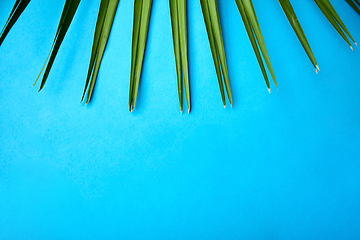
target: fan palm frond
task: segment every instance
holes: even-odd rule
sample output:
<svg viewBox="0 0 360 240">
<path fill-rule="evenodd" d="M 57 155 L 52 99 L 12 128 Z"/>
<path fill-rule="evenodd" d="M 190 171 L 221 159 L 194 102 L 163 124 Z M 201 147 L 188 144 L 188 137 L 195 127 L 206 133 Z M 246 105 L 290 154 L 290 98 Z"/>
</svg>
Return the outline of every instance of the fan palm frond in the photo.
<svg viewBox="0 0 360 240">
<path fill-rule="evenodd" d="M 54 40 L 49 54 L 41 71 L 34 84 L 34 86 L 40 77 L 45 67 L 46 65 L 46 67 L 40 86 L 39 91 L 43 88 L 55 59 L 58 51 L 65 36 L 74 16 L 76 12 L 78 6 L 80 2 L 80 0 L 66 0 L 62 13 L 60 20 Z"/>
<path fill-rule="evenodd" d="M 274 82 L 277 88 L 277 84 L 275 76 L 270 60 L 265 44 L 260 28 L 256 15 L 253 5 L 251 0 L 235 0 L 247 32 L 259 64 L 267 86 L 269 93 L 270 91 L 270 86 L 266 71 L 261 57 L 260 50 L 271 75 Z"/>
<path fill-rule="evenodd" d="M 86 105 L 90 101 L 93 91 L 101 63 L 106 46 L 110 33 L 118 4 L 119 0 L 101 0 L 97 21 L 95 29 L 94 37 L 91 55 L 87 77 L 84 90 L 81 101 L 82 102 L 84 98 L 87 88 L 88 90 L 87 98 L 86 101 Z"/>
<path fill-rule="evenodd" d="M 187 42 L 187 4 L 186 0 L 169 0 L 177 78 L 179 104 L 181 112 L 183 111 L 183 87 L 184 89 L 189 113 L 191 108 Z M 152 5 L 152 0 L 134 0 L 134 11 L 132 41 L 129 98 L 129 112 L 134 111 L 141 75 Z M 202 10 L 210 47 L 217 77 L 223 105 L 226 106 L 225 88 L 231 107 L 233 103 L 227 66 L 218 8 L 216 0 L 200 0 Z M 95 31 L 87 76 L 81 102 L 84 100 L 87 90 L 86 104 L 90 101 L 96 81 L 106 46 L 111 30 L 119 0 L 101 0 Z M 277 88 L 277 83 L 253 4 L 251 0 L 235 0 L 238 9 L 268 89 L 270 93 L 270 84 L 268 76 L 268 71 Z M 42 68 L 34 84 L 34 86 L 42 75 L 39 91 L 43 88 L 47 79 L 57 54 L 74 16 L 81 0 L 66 0 L 64 6 L 56 33 L 50 51 Z M 289 22 L 317 73 L 319 68 L 312 50 L 293 8 L 289 0 L 278 0 Z M 329 0 L 313 0 L 327 19 L 349 46 L 353 49 L 350 40 L 357 44 L 333 7 Z M 5 38 L 31 0 L 16 0 L 9 16 L 1 32 L 0 39 L 0 46 Z M 360 14 L 360 0 L 345 0 L 348 4 Z"/>
<path fill-rule="evenodd" d="M 30 0 L 16 0 L 8 19 L 7 20 L 4 27 L 1 32 L 0 37 L 0 46 L 9 32 L 12 27 L 18 19 L 19 18 L 21 14 L 27 6 L 29 4 Z"/>
<path fill-rule="evenodd" d="M 134 5 L 134 12 L 133 31 L 132 42 L 131 65 L 130 83 L 129 98 L 129 112 L 133 111 L 135 106 L 138 90 L 144 55 L 146 45 L 148 29 L 149 22 L 152 3 L 152 0 L 135 0 Z"/>
<path fill-rule="evenodd" d="M 180 111 L 183 112 L 183 101 L 182 82 L 184 79 L 184 84 L 186 99 L 188 110 L 189 113 L 191 108 L 190 103 L 190 98 L 189 75 L 188 70 L 187 47 L 187 31 L 186 8 L 186 0 L 169 0 L 173 38 L 174 52 L 176 64 L 177 80 L 179 101 Z"/>
<path fill-rule="evenodd" d="M 316 73 L 318 72 L 319 68 L 316 61 L 315 57 L 308 42 L 304 32 L 299 22 L 291 4 L 289 0 L 278 0 L 289 22 L 296 34 L 304 49 L 315 69 Z"/>
<path fill-rule="evenodd" d="M 350 47 L 353 51 L 353 48 L 351 44 L 346 35 L 357 45 L 355 41 L 347 29 L 337 13 L 329 1 L 330 0 L 314 0 L 314 1 L 324 15 L 333 26 Z"/>
<path fill-rule="evenodd" d="M 205 24 L 206 26 L 208 37 L 213 59 L 218 80 L 219 86 L 224 107 L 226 106 L 224 90 L 222 78 L 223 75 L 225 87 L 227 92 L 229 101 L 232 107 L 233 103 L 229 78 L 226 61 L 225 51 L 223 41 L 219 15 L 218 11 L 217 0 L 200 0 L 201 5 Z M 222 77 L 221 75 L 221 71 L 222 69 Z M 222 67 L 220 71 L 220 66 Z"/>
</svg>

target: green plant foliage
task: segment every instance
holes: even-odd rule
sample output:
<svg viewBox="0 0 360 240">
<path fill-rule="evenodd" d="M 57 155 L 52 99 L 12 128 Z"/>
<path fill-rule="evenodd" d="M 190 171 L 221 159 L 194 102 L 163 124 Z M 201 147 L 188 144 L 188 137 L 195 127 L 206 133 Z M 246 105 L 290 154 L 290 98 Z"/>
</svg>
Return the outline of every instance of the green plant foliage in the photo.
<svg viewBox="0 0 360 240">
<path fill-rule="evenodd" d="M 9 17 L 6 22 L 4 27 L 1 32 L 0 39 L 0 47 L 2 43 L 10 30 L 26 7 L 29 4 L 30 0 L 16 0 L 16 1 L 11 12 Z"/>
<path fill-rule="evenodd" d="M 56 56 L 59 49 L 68 29 L 70 25 L 80 2 L 80 0 L 66 0 L 62 13 L 60 20 L 54 40 L 49 54 L 42 69 L 41 70 L 39 75 L 34 84 L 35 85 L 37 81 L 40 77 L 46 65 L 46 68 L 41 82 L 39 91 L 43 88 L 48 76 Z"/>
<path fill-rule="evenodd" d="M 227 92 L 229 101 L 232 107 L 233 103 L 229 79 L 227 67 L 225 52 L 222 35 L 219 15 L 218 11 L 217 0 L 200 0 L 201 5 L 208 36 L 210 46 L 217 76 L 220 90 L 223 103 L 224 107 L 226 106 L 224 90 L 222 78 L 221 74 L 221 70 L 224 80 L 225 87 Z M 220 71 L 220 64 L 222 66 Z"/>
<path fill-rule="evenodd" d="M 184 87 L 188 110 L 190 113 L 191 106 L 190 95 L 189 72 L 187 50 L 187 33 L 186 0 L 169 0 L 170 11 L 176 67 L 179 102 L 181 113 L 183 109 L 183 89 Z M 129 99 L 129 112 L 133 111 L 135 107 L 145 51 L 152 4 L 152 0 L 134 0 L 134 12 L 131 57 L 131 65 Z M 233 104 L 220 21 L 217 0 L 200 0 L 202 10 L 210 47 L 216 72 L 223 105 L 226 106 L 224 84 L 231 106 Z M 90 101 L 103 56 L 112 26 L 119 0 L 101 0 L 95 31 L 89 67 L 81 101 L 83 101 L 87 90 L 86 104 Z M 270 93 L 270 85 L 267 73 L 266 66 L 277 88 L 276 79 L 259 25 L 252 0 L 235 0 L 237 6 L 267 86 Z M 35 84 L 44 72 L 40 86 L 39 91 L 43 88 L 59 49 L 75 14 L 81 0 L 66 0 L 52 46 Z M 316 71 L 316 73 L 319 69 L 313 53 L 289 0 L 278 0 L 288 20 Z M 357 45 L 342 21 L 331 4 L 329 0 L 313 0 L 335 29 L 351 48 L 350 38 Z M 0 41 L 0 46 L 8 33 L 31 0 L 16 0 L 12 10 L 1 32 Z M 349 5 L 360 14 L 360 0 L 345 0 Z"/>
<path fill-rule="evenodd" d="M 358 0 L 346 0 L 346 1 L 356 12 L 360 14 L 360 7 L 359 9 L 360 5 L 360 1 Z"/>
<path fill-rule="evenodd" d="M 296 34 L 303 47 L 314 67 L 316 72 L 320 69 L 319 68 L 316 61 L 313 53 L 307 40 L 304 32 L 299 22 L 295 13 L 289 0 L 278 0 L 289 22 Z"/>
<path fill-rule="evenodd" d="M 132 42 L 131 65 L 130 83 L 129 98 L 129 110 L 131 113 L 134 109 L 136 101 L 138 90 L 143 61 L 146 44 L 147 38 L 148 28 L 151 9 L 152 4 L 152 0 L 135 0 L 134 5 L 134 12 L 133 31 Z"/>
<path fill-rule="evenodd" d="M 170 11 L 172 28 L 173 36 L 174 54 L 175 56 L 177 77 L 178 91 L 180 111 L 183 112 L 183 105 L 182 80 L 184 80 L 184 85 L 188 111 L 189 113 L 191 108 L 190 103 L 190 98 L 189 75 L 188 70 L 187 47 L 187 31 L 186 8 L 186 0 L 179 1 L 177 0 L 169 0 Z"/>
<path fill-rule="evenodd" d="M 270 91 L 270 86 L 266 71 L 262 59 L 260 52 L 261 51 L 263 57 L 271 75 L 274 82 L 277 88 L 275 76 L 265 44 L 260 28 L 255 12 L 253 5 L 251 0 L 235 0 L 247 32 L 259 64 L 267 86 L 269 93 Z"/>
<path fill-rule="evenodd" d="M 81 101 L 82 102 L 88 87 L 88 92 L 87 97 L 86 104 L 90 101 L 95 84 L 98 73 L 102 59 L 110 33 L 116 11 L 118 4 L 119 0 L 101 0 L 97 21 L 95 29 L 94 37 L 91 56 L 87 77 L 83 94 Z"/>
<path fill-rule="evenodd" d="M 333 26 L 350 47 L 353 51 L 353 47 L 352 47 L 350 42 L 346 36 L 345 32 L 351 40 L 357 45 L 342 21 L 329 1 L 330 0 L 313 0 L 328 20 Z"/>
</svg>

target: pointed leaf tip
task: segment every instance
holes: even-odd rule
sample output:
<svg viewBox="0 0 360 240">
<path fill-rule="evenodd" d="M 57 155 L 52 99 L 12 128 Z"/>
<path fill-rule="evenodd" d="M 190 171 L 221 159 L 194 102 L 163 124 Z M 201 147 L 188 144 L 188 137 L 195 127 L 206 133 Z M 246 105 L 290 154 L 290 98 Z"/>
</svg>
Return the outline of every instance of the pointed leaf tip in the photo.
<svg viewBox="0 0 360 240">
<path fill-rule="evenodd" d="M 101 0 L 100 6 L 94 34 L 94 38 L 93 43 L 89 67 L 82 98 L 84 98 L 87 88 L 88 90 L 87 95 L 87 99 L 91 99 L 91 98 L 98 74 L 106 46 L 111 30 L 114 18 L 118 4 L 119 0 Z"/>
</svg>

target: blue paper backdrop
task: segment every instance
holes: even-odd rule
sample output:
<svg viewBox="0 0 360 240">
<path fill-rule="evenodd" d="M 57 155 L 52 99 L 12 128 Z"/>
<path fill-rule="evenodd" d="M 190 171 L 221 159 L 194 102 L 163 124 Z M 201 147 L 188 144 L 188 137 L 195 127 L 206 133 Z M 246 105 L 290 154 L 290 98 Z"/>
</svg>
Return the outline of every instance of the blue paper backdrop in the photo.
<svg viewBox="0 0 360 240">
<path fill-rule="evenodd" d="M 316 74 L 277 2 L 257 0 L 253 1 L 277 78 L 279 90 L 272 83 L 272 94 L 268 92 L 234 1 L 218 1 L 235 107 L 223 109 L 199 1 L 188 0 L 188 26 L 192 113 L 181 115 L 179 110 L 168 1 L 154 0 L 137 106 L 133 113 L 128 112 L 128 99 L 133 0 L 121 0 L 100 71 L 92 101 L 89 105 L 79 104 L 86 76 L 99 2 L 95 0 L 83 0 L 59 52 L 45 87 L 39 94 L 33 85 L 50 49 L 64 2 L 33 0 L 13 28 L 0 48 L 0 239 L 360 239 L 360 51 L 360 47 L 355 47 L 353 52 L 335 31 L 312 1 L 292 1 L 321 69 L 320 75 Z M 341 0 L 332 0 L 333 4 L 355 39 L 360 40 L 360 16 Z M 14 1 L 2 0 L 0 4 L 0 26 L 5 23 Z"/>
</svg>

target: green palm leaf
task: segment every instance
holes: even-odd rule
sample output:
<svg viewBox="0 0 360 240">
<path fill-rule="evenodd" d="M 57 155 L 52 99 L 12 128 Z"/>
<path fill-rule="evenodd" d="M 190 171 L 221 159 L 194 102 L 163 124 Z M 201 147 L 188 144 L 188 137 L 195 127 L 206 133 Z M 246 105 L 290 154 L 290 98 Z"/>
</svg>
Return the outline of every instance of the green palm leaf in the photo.
<svg viewBox="0 0 360 240">
<path fill-rule="evenodd" d="M 356 12 L 360 14 L 360 10 L 359 5 L 360 7 L 360 1 L 358 0 L 346 0 L 346 1 Z"/>
<path fill-rule="evenodd" d="M 180 111 L 183 112 L 183 108 L 182 85 L 182 79 L 184 79 L 184 85 L 188 111 L 189 113 L 191 108 L 190 103 L 190 98 L 189 75 L 188 70 L 187 47 L 187 32 L 186 9 L 186 0 L 169 0 L 170 11 L 173 36 L 174 52 L 176 64 L 177 79 L 179 100 Z"/>
<path fill-rule="evenodd" d="M 314 0 L 314 1 L 325 16 L 328 20 L 333 26 L 350 47 L 353 51 L 353 49 L 350 42 L 346 36 L 345 32 L 351 40 L 357 45 L 342 21 L 329 1 L 330 0 Z"/>
<path fill-rule="evenodd" d="M 134 15 L 133 30 L 132 45 L 131 68 L 130 80 L 129 101 L 129 112 L 133 111 L 136 101 L 142 66 L 146 44 L 150 15 L 152 3 L 152 0 L 135 0 L 134 5 Z"/>
<path fill-rule="evenodd" d="M 315 68 L 316 73 L 318 72 L 319 68 L 316 61 L 313 53 L 307 40 L 304 32 L 299 22 L 295 13 L 289 0 L 278 0 L 285 14 L 289 21 L 289 22 L 296 34 L 303 47 L 309 58 Z"/>
<path fill-rule="evenodd" d="M 9 32 L 12 27 L 18 19 L 19 18 L 21 14 L 27 6 L 30 1 L 31 0 L 16 0 L 8 19 L 7 20 L 4 27 L 3 28 L 0 35 L 0 46 Z"/>
<path fill-rule="evenodd" d="M 86 104 L 90 101 L 93 91 L 102 59 L 106 46 L 111 29 L 119 0 L 101 0 L 98 16 L 97 22 L 96 24 L 93 43 L 91 57 L 87 77 L 84 90 L 81 101 L 82 102 L 88 87 L 88 92 L 87 97 Z"/>
<path fill-rule="evenodd" d="M 46 65 L 46 67 L 40 86 L 39 91 L 42 89 L 46 81 L 54 61 L 62 42 L 70 25 L 80 2 L 80 0 L 66 0 L 58 27 L 50 52 L 41 71 L 34 84 L 34 86 L 40 77 L 45 67 Z"/>
<path fill-rule="evenodd" d="M 260 52 L 261 51 L 263 57 L 271 75 L 274 82 L 277 88 L 277 84 L 275 76 L 265 44 L 260 28 L 255 12 L 253 5 L 251 0 L 235 0 L 246 29 L 249 38 L 253 48 L 259 64 L 269 91 L 270 93 L 270 86 L 266 72 L 265 67 L 262 60 Z"/>
<path fill-rule="evenodd" d="M 183 111 L 183 84 L 185 91 L 187 106 L 190 112 L 190 92 L 187 47 L 187 33 L 186 0 L 169 0 L 173 38 L 175 60 L 176 64 L 177 80 L 180 110 Z M 130 112 L 134 110 L 137 97 L 147 39 L 148 29 L 152 4 L 152 0 L 134 0 L 134 13 L 131 58 L 130 86 L 129 93 L 129 108 Z M 226 105 L 224 85 L 231 105 L 232 105 L 232 97 L 219 16 L 217 0 L 200 0 L 204 19 L 223 104 Z M 90 101 L 113 22 L 119 0 L 101 0 L 95 31 L 89 67 L 81 102 L 87 92 L 86 104 Z M 276 86 L 277 84 L 275 76 L 255 12 L 252 0 L 235 0 L 253 49 L 269 91 L 270 87 L 266 66 Z M 75 14 L 81 0 L 66 0 L 52 46 L 35 84 L 44 72 L 40 86 L 39 91 L 43 88 L 59 49 Z M 289 0 L 278 0 L 284 12 L 316 71 L 319 69 L 313 53 Z M 335 29 L 352 49 L 349 39 L 357 45 L 350 33 L 331 4 L 329 0 L 313 0 Z M 16 0 L 0 36 L 0 45 L 30 1 L 31 0 Z M 346 2 L 360 14 L 360 0 L 346 0 Z"/>
<path fill-rule="evenodd" d="M 201 5 L 203 13 L 204 20 L 206 27 L 210 45 L 211 50 L 217 75 L 219 86 L 224 107 L 226 106 L 225 99 L 222 77 L 221 76 L 220 67 L 221 65 L 222 74 L 229 101 L 232 107 L 233 103 L 229 78 L 226 61 L 225 51 L 223 41 L 222 35 L 219 15 L 218 11 L 217 0 L 200 0 Z"/>
<path fill-rule="evenodd" d="M 277 88 L 277 85 L 274 72 L 272 68 L 269 56 L 267 52 L 263 36 L 262 36 L 260 28 L 255 12 L 254 7 L 251 0 L 235 0 L 239 10 L 240 14 L 245 26 L 246 31 L 248 35 L 252 46 L 259 64 L 267 86 L 270 93 L 270 84 L 266 72 L 264 64 L 261 57 L 260 50 L 272 77 L 274 82 Z"/>
</svg>

